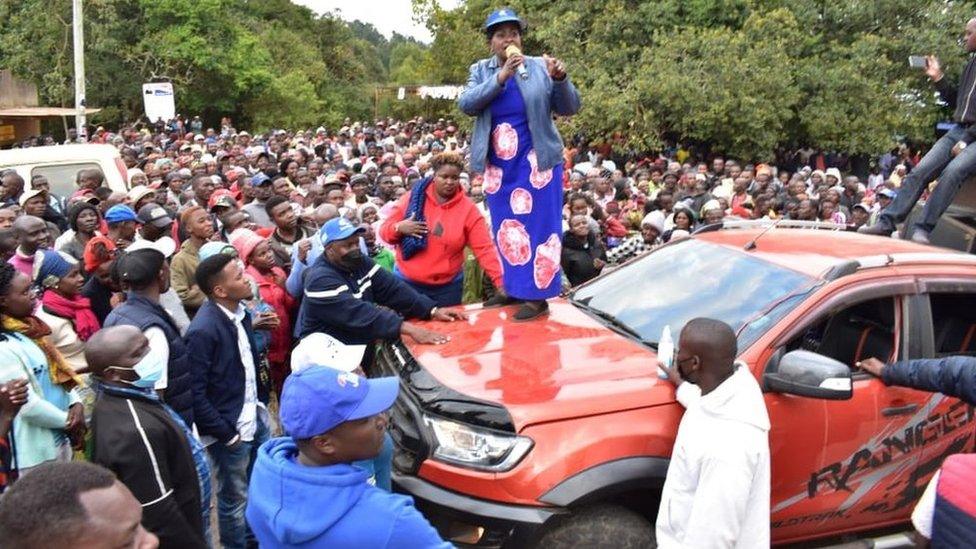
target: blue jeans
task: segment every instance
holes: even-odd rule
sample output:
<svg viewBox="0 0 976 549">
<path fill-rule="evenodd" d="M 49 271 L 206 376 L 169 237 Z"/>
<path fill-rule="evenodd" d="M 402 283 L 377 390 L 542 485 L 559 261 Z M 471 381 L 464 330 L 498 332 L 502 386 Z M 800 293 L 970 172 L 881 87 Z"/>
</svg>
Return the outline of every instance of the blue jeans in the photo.
<svg viewBox="0 0 976 549">
<path fill-rule="evenodd" d="M 269 438 L 269 431 L 259 412 L 257 429 L 253 440 L 249 442 L 242 442 L 233 450 L 218 441 L 206 447 L 217 479 L 218 510 L 220 541 L 224 549 L 244 549 L 250 544 L 256 544 L 253 534 L 248 527 L 245 518 L 245 512 L 249 480 L 258 448 Z"/>
<path fill-rule="evenodd" d="M 938 179 L 938 183 L 925 205 L 921 217 L 916 224 L 916 228 L 929 232 L 933 230 L 940 218 L 951 204 L 960 187 L 972 176 L 976 173 L 976 143 L 964 149 L 956 157 L 952 157 L 951 151 L 954 146 L 965 134 L 965 130 L 958 126 L 941 137 L 904 180 L 893 202 L 883 211 L 879 222 L 885 224 L 893 230 L 896 224 L 905 220 L 931 181 Z"/>
<path fill-rule="evenodd" d="M 461 304 L 463 288 L 463 270 L 451 281 L 442 285 L 430 285 L 412 281 L 405 277 L 395 265 L 394 270 L 394 274 L 414 290 L 428 297 L 435 302 L 435 306 L 440 307 L 456 306 Z"/>
<path fill-rule="evenodd" d="M 391 480 L 392 458 L 394 449 L 392 438 L 388 433 L 384 433 L 384 438 L 382 447 L 379 454 L 374 459 L 354 462 L 353 465 L 362 469 L 366 470 L 375 481 L 375 486 L 388 492 L 392 491 Z"/>
</svg>

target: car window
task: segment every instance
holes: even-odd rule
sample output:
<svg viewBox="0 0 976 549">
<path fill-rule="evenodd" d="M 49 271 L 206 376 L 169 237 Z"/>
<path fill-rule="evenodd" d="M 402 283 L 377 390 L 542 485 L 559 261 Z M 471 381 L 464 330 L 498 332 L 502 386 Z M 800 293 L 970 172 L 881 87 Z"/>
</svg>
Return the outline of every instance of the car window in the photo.
<svg viewBox="0 0 976 549">
<path fill-rule="evenodd" d="M 665 246 L 594 281 L 574 292 L 572 299 L 613 316 L 639 334 L 644 341 L 657 342 L 665 325 L 670 325 L 673 334 L 677 334 L 687 321 L 697 317 L 709 317 L 725 321 L 737 332 L 739 347 L 742 351 L 791 310 L 802 297 L 820 282 L 816 279 L 757 258 L 744 252 L 696 239 L 690 239 L 679 243 Z"/>
<path fill-rule="evenodd" d="M 834 313 L 816 322 L 787 344 L 786 352 L 798 349 L 810 351 L 835 359 L 853 368 L 858 361 L 873 357 L 888 362 L 896 359 L 896 332 L 895 297 L 887 297 L 860 302 Z"/>
<path fill-rule="evenodd" d="M 78 163 L 37 166 L 32 169 L 31 177 L 39 175 L 45 176 L 48 180 L 50 185 L 50 192 L 60 197 L 65 198 L 69 197 L 76 189 L 77 174 L 80 170 L 87 169 L 94 169 L 102 172 L 100 165 L 93 162 L 80 162 Z"/>
<path fill-rule="evenodd" d="M 931 293 L 930 300 L 933 322 L 933 333 L 936 356 L 961 355 L 976 356 L 976 294 L 958 293 Z"/>
</svg>

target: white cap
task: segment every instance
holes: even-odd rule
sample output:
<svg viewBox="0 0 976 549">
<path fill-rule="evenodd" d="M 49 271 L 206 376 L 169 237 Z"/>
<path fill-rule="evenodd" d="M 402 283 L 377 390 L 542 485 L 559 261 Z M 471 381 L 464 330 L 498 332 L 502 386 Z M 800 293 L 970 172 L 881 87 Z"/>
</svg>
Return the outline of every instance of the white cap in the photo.
<svg viewBox="0 0 976 549">
<path fill-rule="evenodd" d="M 292 352 L 291 359 L 291 368 L 293 372 L 298 372 L 312 366 L 325 366 L 347 372 L 351 372 L 360 366 L 366 349 L 366 345 L 346 345 L 334 338 L 324 333 L 312 333 L 302 339 Z"/>
<path fill-rule="evenodd" d="M 145 239 L 139 239 L 128 246 L 124 251 L 128 253 L 143 249 L 152 249 L 160 252 L 167 258 L 171 257 L 175 252 L 176 248 L 176 244 L 174 240 L 167 236 L 163 236 L 154 241 Z"/>
</svg>

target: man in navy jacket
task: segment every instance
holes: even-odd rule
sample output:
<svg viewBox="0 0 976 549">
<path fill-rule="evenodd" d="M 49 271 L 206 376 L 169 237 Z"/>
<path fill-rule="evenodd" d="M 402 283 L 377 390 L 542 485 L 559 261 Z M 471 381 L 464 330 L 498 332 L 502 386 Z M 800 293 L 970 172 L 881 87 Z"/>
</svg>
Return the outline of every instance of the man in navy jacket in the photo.
<svg viewBox="0 0 976 549">
<path fill-rule="evenodd" d="M 908 360 L 887 364 L 875 358 L 870 358 L 858 363 L 858 367 L 878 377 L 887 385 L 901 386 L 921 390 L 940 393 L 961 399 L 971 405 L 976 405 L 976 357 L 962 356 L 949 356 L 945 358 Z"/>
<path fill-rule="evenodd" d="M 403 317 L 445 321 L 466 320 L 466 315 L 461 311 L 436 307 L 431 299 L 419 293 L 365 256 L 360 248 L 360 235 L 366 230 L 344 218 L 327 221 L 320 232 L 325 251 L 305 272 L 304 296 L 298 317 L 299 335 L 303 337 L 315 332 L 327 333 L 345 344 L 369 344 L 376 340 L 395 340 L 405 334 L 422 344 L 442 344 L 448 341 L 450 337 L 405 322 Z"/>
<path fill-rule="evenodd" d="M 957 503 L 971 501 L 972 486 L 976 479 L 976 454 L 956 454 L 948 457 L 932 478 L 912 514 L 912 521 L 918 535 L 931 541 L 931 547 L 954 547 L 968 545 L 976 532 L 976 513 L 969 507 Z M 964 356 L 949 356 L 944 358 L 907 360 L 886 364 L 875 357 L 859 362 L 858 367 L 880 378 L 886 384 L 939 393 L 958 398 L 971 406 L 976 405 L 976 357 Z M 919 546 L 929 546 L 928 542 Z"/>
<path fill-rule="evenodd" d="M 218 480 L 218 512 L 221 545 L 229 549 L 243 549 L 253 537 L 248 530 L 244 517 L 249 476 L 257 448 L 269 437 L 266 376 L 261 375 L 251 319 L 241 302 L 253 295 L 238 258 L 223 254 L 217 254 L 201 262 L 196 271 L 196 283 L 209 299 L 200 307 L 186 334 L 187 352 L 193 374 L 194 415 L 197 427 L 215 469 Z"/>
</svg>

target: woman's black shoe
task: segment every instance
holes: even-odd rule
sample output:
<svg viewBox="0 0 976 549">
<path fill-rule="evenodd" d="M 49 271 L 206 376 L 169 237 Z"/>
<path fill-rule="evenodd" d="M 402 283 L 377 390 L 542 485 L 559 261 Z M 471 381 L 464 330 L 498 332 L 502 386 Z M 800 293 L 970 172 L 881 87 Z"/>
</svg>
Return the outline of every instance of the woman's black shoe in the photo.
<svg viewBox="0 0 976 549">
<path fill-rule="evenodd" d="M 489 308 L 503 306 L 517 303 L 521 300 L 514 298 L 502 293 L 497 293 L 483 303 L 483 308 Z"/>
<path fill-rule="evenodd" d="M 522 304 L 513 316 L 514 321 L 519 322 L 528 321 L 549 313 L 548 303 L 543 300 L 541 301 L 528 301 Z"/>
</svg>

